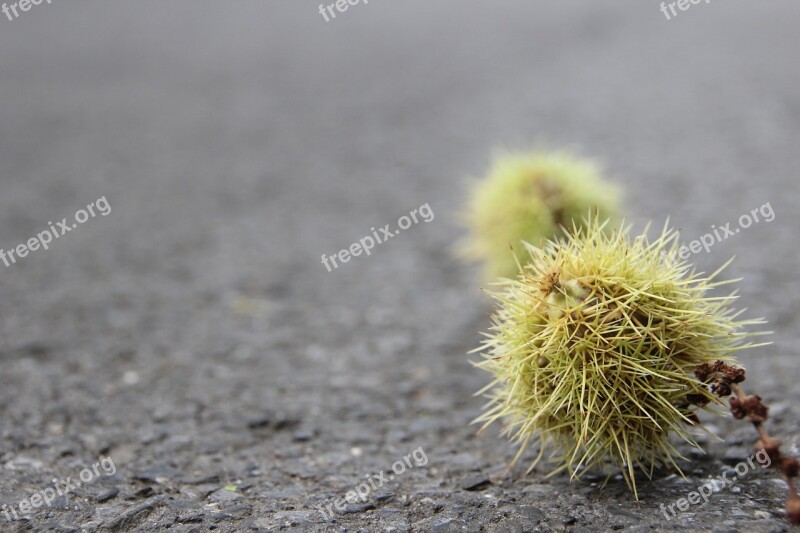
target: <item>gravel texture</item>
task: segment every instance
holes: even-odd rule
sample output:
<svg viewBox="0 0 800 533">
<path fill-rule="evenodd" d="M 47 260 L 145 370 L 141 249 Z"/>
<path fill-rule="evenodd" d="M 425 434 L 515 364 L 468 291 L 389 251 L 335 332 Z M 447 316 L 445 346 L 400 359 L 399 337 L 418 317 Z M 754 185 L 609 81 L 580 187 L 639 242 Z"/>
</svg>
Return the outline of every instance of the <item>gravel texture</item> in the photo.
<svg viewBox="0 0 800 533">
<path fill-rule="evenodd" d="M 503 470 L 516 451 L 491 428 L 479 436 L 470 424 L 483 402 L 472 394 L 489 379 L 468 363 L 491 306 L 479 290 L 477 269 L 454 260 L 451 246 L 462 234 L 457 217 L 470 176 L 482 174 L 495 147 L 570 146 L 600 159 L 625 189 L 632 222 L 670 218 L 690 240 L 769 202 L 776 214 L 693 257 L 706 270 L 736 255 L 728 275 L 741 278 L 741 306 L 769 320 L 774 344 L 745 353 L 747 389 L 761 394 L 774 413 L 767 425 L 790 453 L 798 453 L 800 289 L 797 273 L 798 184 L 800 4 L 792 0 L 701 2 L 667 21 L 655 2 L 409 0 L 359 3 L 326 24 L 315 4 L 292 1 L 55 2 L 39 4 L 11 22 L 0 15 L 0 246 L 8 250 L 104 195 L 112 208 L 8 267 L 0 266 L 0 503 L 8 508 L 110 456 L 115 468 L 11 522 L 0 512 L 0 530 L 341 531 L 790 531 L 782 512 L 786 491 L 774 472 L 755 468 L 726 490 L 670 520 L 660 511 L 711 477 L 729 473 L 750 454 L 755 432 L 745 422 L 706 417 L 721 440 L 705 439 L 707 455 L 687 448 L 686 479 L 664 470 L 641 484 L 638 506 L 620 478 L 587 477 L 579 482 Z M 436 215 L 329 273 L 319 261 L 427 202 Z M 320 511 L 369 478 L 375 485 L 368 497 L 328 516 Z M 389 480 L 392 465 L 407 458 L 405 471 Z"/>
</svg>

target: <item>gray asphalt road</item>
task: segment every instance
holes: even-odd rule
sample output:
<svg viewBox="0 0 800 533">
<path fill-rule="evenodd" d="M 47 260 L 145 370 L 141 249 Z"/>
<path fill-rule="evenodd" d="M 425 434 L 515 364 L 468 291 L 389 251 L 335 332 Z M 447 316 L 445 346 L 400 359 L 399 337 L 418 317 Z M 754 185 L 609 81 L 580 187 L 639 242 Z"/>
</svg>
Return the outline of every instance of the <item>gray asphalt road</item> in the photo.
<svg viewBox="0 0 800 533">
<path fill-rule="evenodd" d="M 608 173 L 624 186 L 633 223 L 670 218 L 690 240 L 769 202 L 776 215 L 694 256 L 699 267 L 712 268 L 737 255 L 729 274 L 741 278 L 741 305 L 770 321 L 774 344 L 743 355 L 749 386 L 774 408 L 770 428 L 791 452 L 798 452 L 800 402 L 798 358 L 798 177 L 800 5 L 791 1 L 699 3 L 667 20 L 656 2 L 370 1 L 325 22 L 316 4 L 301 2 L 66 2 L 53 0 L 0 22 L 0 248 L 13 248 L 103 196 L 111 207 L 51 242 L 0 271 L 0 529 L 228 531 L 246 530 L 538 531 L 654 530 L 785 531 L 784 488 L 773 472 L 750 472 L 730 488 L 669 521 L 660 510 L 711 477 L 723 474 L 749 455 L 753 429 L 729 419 L 707 418 L 723 441 L 707 441 L 708 456 L 687 448 L 687 481 L 665 471 L 641 486 L 638 506 L 617 478 L 600 491 L 601 477 L 570 483 L 566 478 L 501 474 L 515 450 L 492 429 L 478 436 L 468 422 L 480 413 L 481 400 L 471 395 L 487 382 L 466 356 L 487 324 L 488 303 L 478 290 L 477 271 L 452 259 L 451 246 L 462 234 L 456 218 L 469 177 L 482 174 L 495 147 L 570 146 L 605 161 Z M 328 273 L 320 260 L 427 202 L 436 216 Z M 101 457 L 112 458 L 77 487 L 24 517 L 19 503 L 68 478 L 76 482 Z M 376 484 L 365 501 L 329 518 L 319 511 L 368 478 Z M 390 480 L 374 477 L 411 453 L 403 473 Z"/>
</svg>

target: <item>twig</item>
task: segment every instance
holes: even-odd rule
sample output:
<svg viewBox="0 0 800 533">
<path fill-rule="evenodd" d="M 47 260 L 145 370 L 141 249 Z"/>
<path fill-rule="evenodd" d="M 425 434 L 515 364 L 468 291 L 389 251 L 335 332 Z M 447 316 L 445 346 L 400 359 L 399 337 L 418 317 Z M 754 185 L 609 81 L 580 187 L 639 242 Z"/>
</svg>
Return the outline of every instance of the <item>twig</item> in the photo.
<svg viewBox="0 0 800 533">
<path fill-rule="evenodd" d="M 739 383 L 745 380 L 745 369 L 729 366 L 719 360 L 712 364 L 704 364 L 697 367 L 695 371 L 696 376 L 703 382 L 709 384 L 711 391 L 722 397 L 734 394 L 730 399 L 730 408 L 734 417 L 738 419 L 750 419 L 759 435 L 759 439 L 756 444 L 756 449 L 763 449 L 771 461 L 770 466 L 780 469 L 782 477 L 788 488 L 787 506 L 787 514 L 790 522 L 794 525 L 800 524 L 800 497 L 792 479 L 798 476 L 800 467 L 796 458 L 784 455 L 780 451 L 781 442 L 768 434 L 763 424 L 768 418 L 768 407 L 762 403 L 760 395 L 746 395 Z"/>
</svg>

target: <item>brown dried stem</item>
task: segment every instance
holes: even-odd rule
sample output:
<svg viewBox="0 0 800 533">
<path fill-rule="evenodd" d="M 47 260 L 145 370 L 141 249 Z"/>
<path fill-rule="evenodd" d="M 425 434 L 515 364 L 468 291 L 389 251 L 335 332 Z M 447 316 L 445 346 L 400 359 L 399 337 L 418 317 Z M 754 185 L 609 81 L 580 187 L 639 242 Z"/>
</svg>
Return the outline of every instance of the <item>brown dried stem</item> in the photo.
<svg viewBox="0 0 800 533">
<path fill-rule="evenodd" d="M 795 525 L 800 524 L 800 497 L 792 479 L 798 476 L 800 468 L 796 458 L 784 455 L 780 451 L 781 442 L 768 434 L 763 424 L 768 418 L 768 407 L 762 403 L 760 395 L 746 395 L 739 383 L 745 380 L 745 370 L 727 365 L 720 360 L 712 364 L 704 364 L 697 367 L 695 374 L 703 382 L 709 384 L 711 391 L 723 398 L 733 393 L 734 397 L 730 398 L 730 406 L 733 416 L 738 419 L 750 419 L 759 435 L 759 439 L 756 444 L 756 449 L 763 449 L 771 461 L 770 466 L 780 469 L 782 477 L 788 488 L 787 507 L 787 514 L 790 522 Z"/>
</svg>

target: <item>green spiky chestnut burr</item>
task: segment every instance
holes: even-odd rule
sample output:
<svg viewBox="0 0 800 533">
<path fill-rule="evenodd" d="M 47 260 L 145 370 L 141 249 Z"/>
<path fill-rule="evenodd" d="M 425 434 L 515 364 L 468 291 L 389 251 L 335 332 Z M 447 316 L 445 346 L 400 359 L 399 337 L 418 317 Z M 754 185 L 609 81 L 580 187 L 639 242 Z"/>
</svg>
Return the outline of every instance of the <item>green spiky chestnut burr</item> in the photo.
<svg viewBox="0 0 800 533">
<path fill-rule="evenodd" d="M 637 499 L 635 471 L 642 471 L 650 477 L 658 465 L 672 465 L 680 472 L 675 459 L 682 458 L 671 441 L 672 435 L 698 446 L 689 428 L 699 423 L 695 412 L 721 404 L 719 398 L 692 374 L 699 365 L 731 360 L 732 353 L 753 346 L 744 328 L 761 320 L 737 320 L 738 313 L 731 307 L 735 295 L 711 296 L 708 291 L 731 282 L 718 280 L 719 271 L 709 276 L 695 271 L 678 256 L 677 234 L 666 226 L 654 241 L 644 234 L 631 239 L 629 228 L 621 227 L 609 232 L 597 216 L 587 218 L 564 239 L 547 241 L 542 248 L 526 245 L 530 260 L 515 279 L 499 281 L 491 295 L 499 302 L 483 345 L 477 349 L 484 357 L 475 365 L 491 373 L 494 379 L 480 392 L 490 398 L 483 415 L 475 421 L 487 426 L 496 420 L 505 423 L 502 432 L 520 446 L 514 464 L 529 445 L 541 446 L 530 472 L 548 448 L 555 463 L 552 474 L 566 470 L 574 479 L 590 468 L 603 467 L 622 472 Z"/>
<path fill-rule="evenodd" d="M 562 228 L 571 228 L 574 222 L 580 224 L 587 212 L 597 210 L 602 218 L 617 217 L 620 193 L 616 187 L 604 180 L 596 164 L 592 160 L 578 158 L 566 152 L 539 151 L 532 153 L 505 154 L 496 159 L 486 178 L 476 183 L 472 189 L 463 218 L 470 233 L 460 247 L 461 254 L 468 259 L 483 263 L 486 281 L 493 281 L 498 277 L 514 278 L 518 272 L 514 255 L 509 253 L 509 247 L 520 250 L 522 240 L 539 247 L 548 239 L 562 235 Z"/>
</svg>

